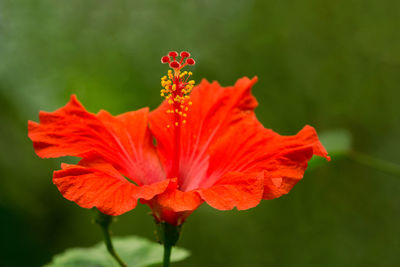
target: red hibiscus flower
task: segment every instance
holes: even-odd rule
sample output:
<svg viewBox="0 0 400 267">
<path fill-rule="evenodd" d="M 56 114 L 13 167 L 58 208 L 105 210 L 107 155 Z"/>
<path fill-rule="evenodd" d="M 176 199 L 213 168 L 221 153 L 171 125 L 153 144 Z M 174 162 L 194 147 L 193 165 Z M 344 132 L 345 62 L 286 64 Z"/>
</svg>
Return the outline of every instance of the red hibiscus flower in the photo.
<svg viewBox="0 0 400 267">
<path fill-rule="evenodd" d="M 61 169 L 54 172 L 53 181 L 64 197 L 85 208 L 97 207 L 102 213 L 117 216 L 135 208 L 138 200 L 150 206 L 157 221 L 179 226 L 192 211 L 204 202 L 218 210 L 229 210 L 235 207 L 239 210 L 253 208 L 263 199 L 273 199 L 288 193 L 297 182 L 302 179 L 307 163 L 314 154 L 329 159 L 326 151 L 319 141 L 314 128 L 306 126 L 294 136 L 282 136 L 265 127 L 257 120 L 254 111 L 258 104 L 250 90 L 258 78 L 241 78 L 231 87 L 222 87 L 216 82 L 210 83 L 204 80 L 194 88 L 194 81 L 189 80 L 191 73 L 181 70 L 185 65 L 193 65 L 194 61 L 187 52 L 172 52 L 162 58 L 162 63 L 168 63 L 172 69 L 161 81 L 163 88 L 160 94 L 167 99 L 152 113 L 146 108 L 114 116 L 103 110 L 96 114 L 88 113 L 73 94 L 67 105 L 54 112 L 39 112 L 40 123 L 29 121 L 28 130 L 36 153 L 43 158 L 70 156 L 80 157 L 81 161 L 76 165 L 62 164 Z"/>
</svg>

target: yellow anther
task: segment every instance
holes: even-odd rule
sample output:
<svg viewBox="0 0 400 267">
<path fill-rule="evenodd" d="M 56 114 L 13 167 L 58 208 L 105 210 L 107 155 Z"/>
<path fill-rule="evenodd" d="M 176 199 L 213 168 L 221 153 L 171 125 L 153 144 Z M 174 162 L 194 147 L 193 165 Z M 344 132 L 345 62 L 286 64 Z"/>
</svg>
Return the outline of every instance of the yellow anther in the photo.
<svg viewBox="0 0 400 267">
<path fill-rule="evenodd" d="M 187 107 L 193 104 L 192 102 L 185 99 L 190 99 L 190 94 L 196 81 L 189 79 L 193 74 L 192 72 L 184 71 L 179 68 L 175 66 L 175 62 L 172 68 L 168 70 L 167 75 L 161 76 L 161 84 L 162 88 L 160 94 L 171 106 L 165 111 L 168 114 L 172 114 L 175 119 L 178 114 L 183 119 L 176 120 L 170 124 L 166 125 L 167 129 L 174 126 L 179 126 L 186 123 L 186 119 L 188 116 L 187 112 L 189 108 Z M 190 59 L 192 61 L 185 64 L 194 65 L 194 60 Z M 163 57 L 162 61 L 164 64 L 166 60 Z"/>
</svg>

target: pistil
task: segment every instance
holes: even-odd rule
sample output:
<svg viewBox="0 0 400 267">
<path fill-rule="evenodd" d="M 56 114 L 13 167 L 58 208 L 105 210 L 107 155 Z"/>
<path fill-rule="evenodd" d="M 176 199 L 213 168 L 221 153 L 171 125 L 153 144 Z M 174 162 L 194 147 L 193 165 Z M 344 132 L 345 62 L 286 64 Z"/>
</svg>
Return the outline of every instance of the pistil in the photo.
<svg viewBox="0 0 400 267">
<path fill-rule="evenodd" d="M 173 128 L 174 134 L 174 149 L 173 156 L 172 177 L 179 177 L 180 148 L 181 128 L 186 122 L 188 108 L 192 104 L 190 101 L 190 93 L 196 81 L 189 79 L 192 74 L 193 73 L 181 70 L 188 65 L 194 65 L 195 61 L 190 57 L 190 53 L 184 51 L 180 53 L 180 59 L 178 63 L 178 53 L 174 51 L 168 53 L 168 55 L 161 58 L 161 62 L 165 64 L 168 63 L 172 70 L 169 70 L 167 76 L 161 77 L 161 84 L 163 88 L 161 91 L 161 96 L 165 98 L 171 106 L 166 112 L 172 115 L 172 125 L 167 123 L 166 128 Z"/>
</svg>

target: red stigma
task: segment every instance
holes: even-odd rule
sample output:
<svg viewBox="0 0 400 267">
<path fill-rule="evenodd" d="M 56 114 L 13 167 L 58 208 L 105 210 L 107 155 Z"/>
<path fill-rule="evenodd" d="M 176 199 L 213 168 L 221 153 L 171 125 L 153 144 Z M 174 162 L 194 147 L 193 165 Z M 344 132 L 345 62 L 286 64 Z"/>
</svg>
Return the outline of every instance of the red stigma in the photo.
<svg viewBox="0 0 400 267">
<path fill-rule="evenodd" d="M 186 60 L 186 63 L 189 65 L 194 65 L 195 64 L 195 60 L 191 58 L 190 58 Z"/>
<path fill-rule="evenodd" d="M 181 57 L 184 58 L 191 56 L 190 55 L 190 53 L 185 51 L 182 51 L 180 54 Z"/>
<path fill-rule="evenodd" d="M 179 54 L 175 51 L 171 51 L 171 53 L 170 51 L 168 55 L 174 59 L 175 61 L 175 59 L 178 55 Z"/>
<path fill-rule="evenodd" d="M 171 62 L 170 61 L 170 60 L 169 56 L 163 56 L 161 59 L 161 61 L 163 64 Z"/>
<path fill-rule="evenodd" d="M 161 58 L 161 62 L 164 64 L 169 63 L 170 68 L 175 69 L 175 71 L 178 71 L 178 75 L 181 69 L 188 65 L 194 65 L 196 61 L 192 58 L 188 58 L 192 55 L 190 53 L 186 51 L 182 51 L 179 53 L 175 51 L 171 51 L 166 55 Z"/>
<path fill-rule="evenodd" d="M 174 61 L 170 63 L 170 67 L 175 69 L 180 68 L 180 64 L 178 62 Z"/>
</svg>

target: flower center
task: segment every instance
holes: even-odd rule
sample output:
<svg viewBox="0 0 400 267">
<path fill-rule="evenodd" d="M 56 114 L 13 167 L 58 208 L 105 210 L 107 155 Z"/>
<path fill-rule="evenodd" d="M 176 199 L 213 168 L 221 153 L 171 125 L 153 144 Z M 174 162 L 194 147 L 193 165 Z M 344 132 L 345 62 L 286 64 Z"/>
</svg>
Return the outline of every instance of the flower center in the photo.
<svg viewBox="0 0 400 267">
<path fill-rule="evenodd" d="M 163 88 L 161 91 L 161 96 L 165 98 L 172 107 L 166 111 L 174 116 L 174 126 L 178 127 L 182 124 L 186 124 L 187 111 L 192 103 L 190 100 L 190 93 L 195 83 L 195 80 L 189 80 L 193 72 L 182 71 L 183 68 L 188 65 L 194 65 L 195 61 L 190 57 L 190 53 L 184 51 L 180 53 L 180 58 L 178 62 L 178 53 L 174 51 L 168 53 L 168 55 L 161 58 L 161 62 L 165 64 L 168 63 L 172 70 L 168 70 L 168 75 L 161 77 L 161 84 Z M 167 125 L 168 129 L 172 125 Z"/>
<path fill-rule="evenodd" d="M 181 142 L 180 138 L 181 134 L 181 125 L 186 124 L 187 111 L 192 103 L 190 100 L 190 93 L 196 81 L 189 79 L 192 74 L 191 72 L 183 71 L 181 70 L 187 65 L 194 65 L 195 61 L 190 57 L 190 53 L 184 51 L 180 53 L 180 58 L 178 62 L 178 53 L 174 51 L 168 53 L 168 55 L 161 58 L 161 62 L 165 64 L 168 63 L 172 70 L 168 70 L 168 75 L 161 78 L 161 84 L 163 88 L 161 91 L 161 96 L 165 98 L 171 106 L 167 111 L 172 116 L 173 129 L 174 133 L 173 144 L 172 167 L 170 176 L 179 178 L 180 154 L 180 148 Z M 170 128 L 169 124 L 165 127 Z"/>
</svg>

